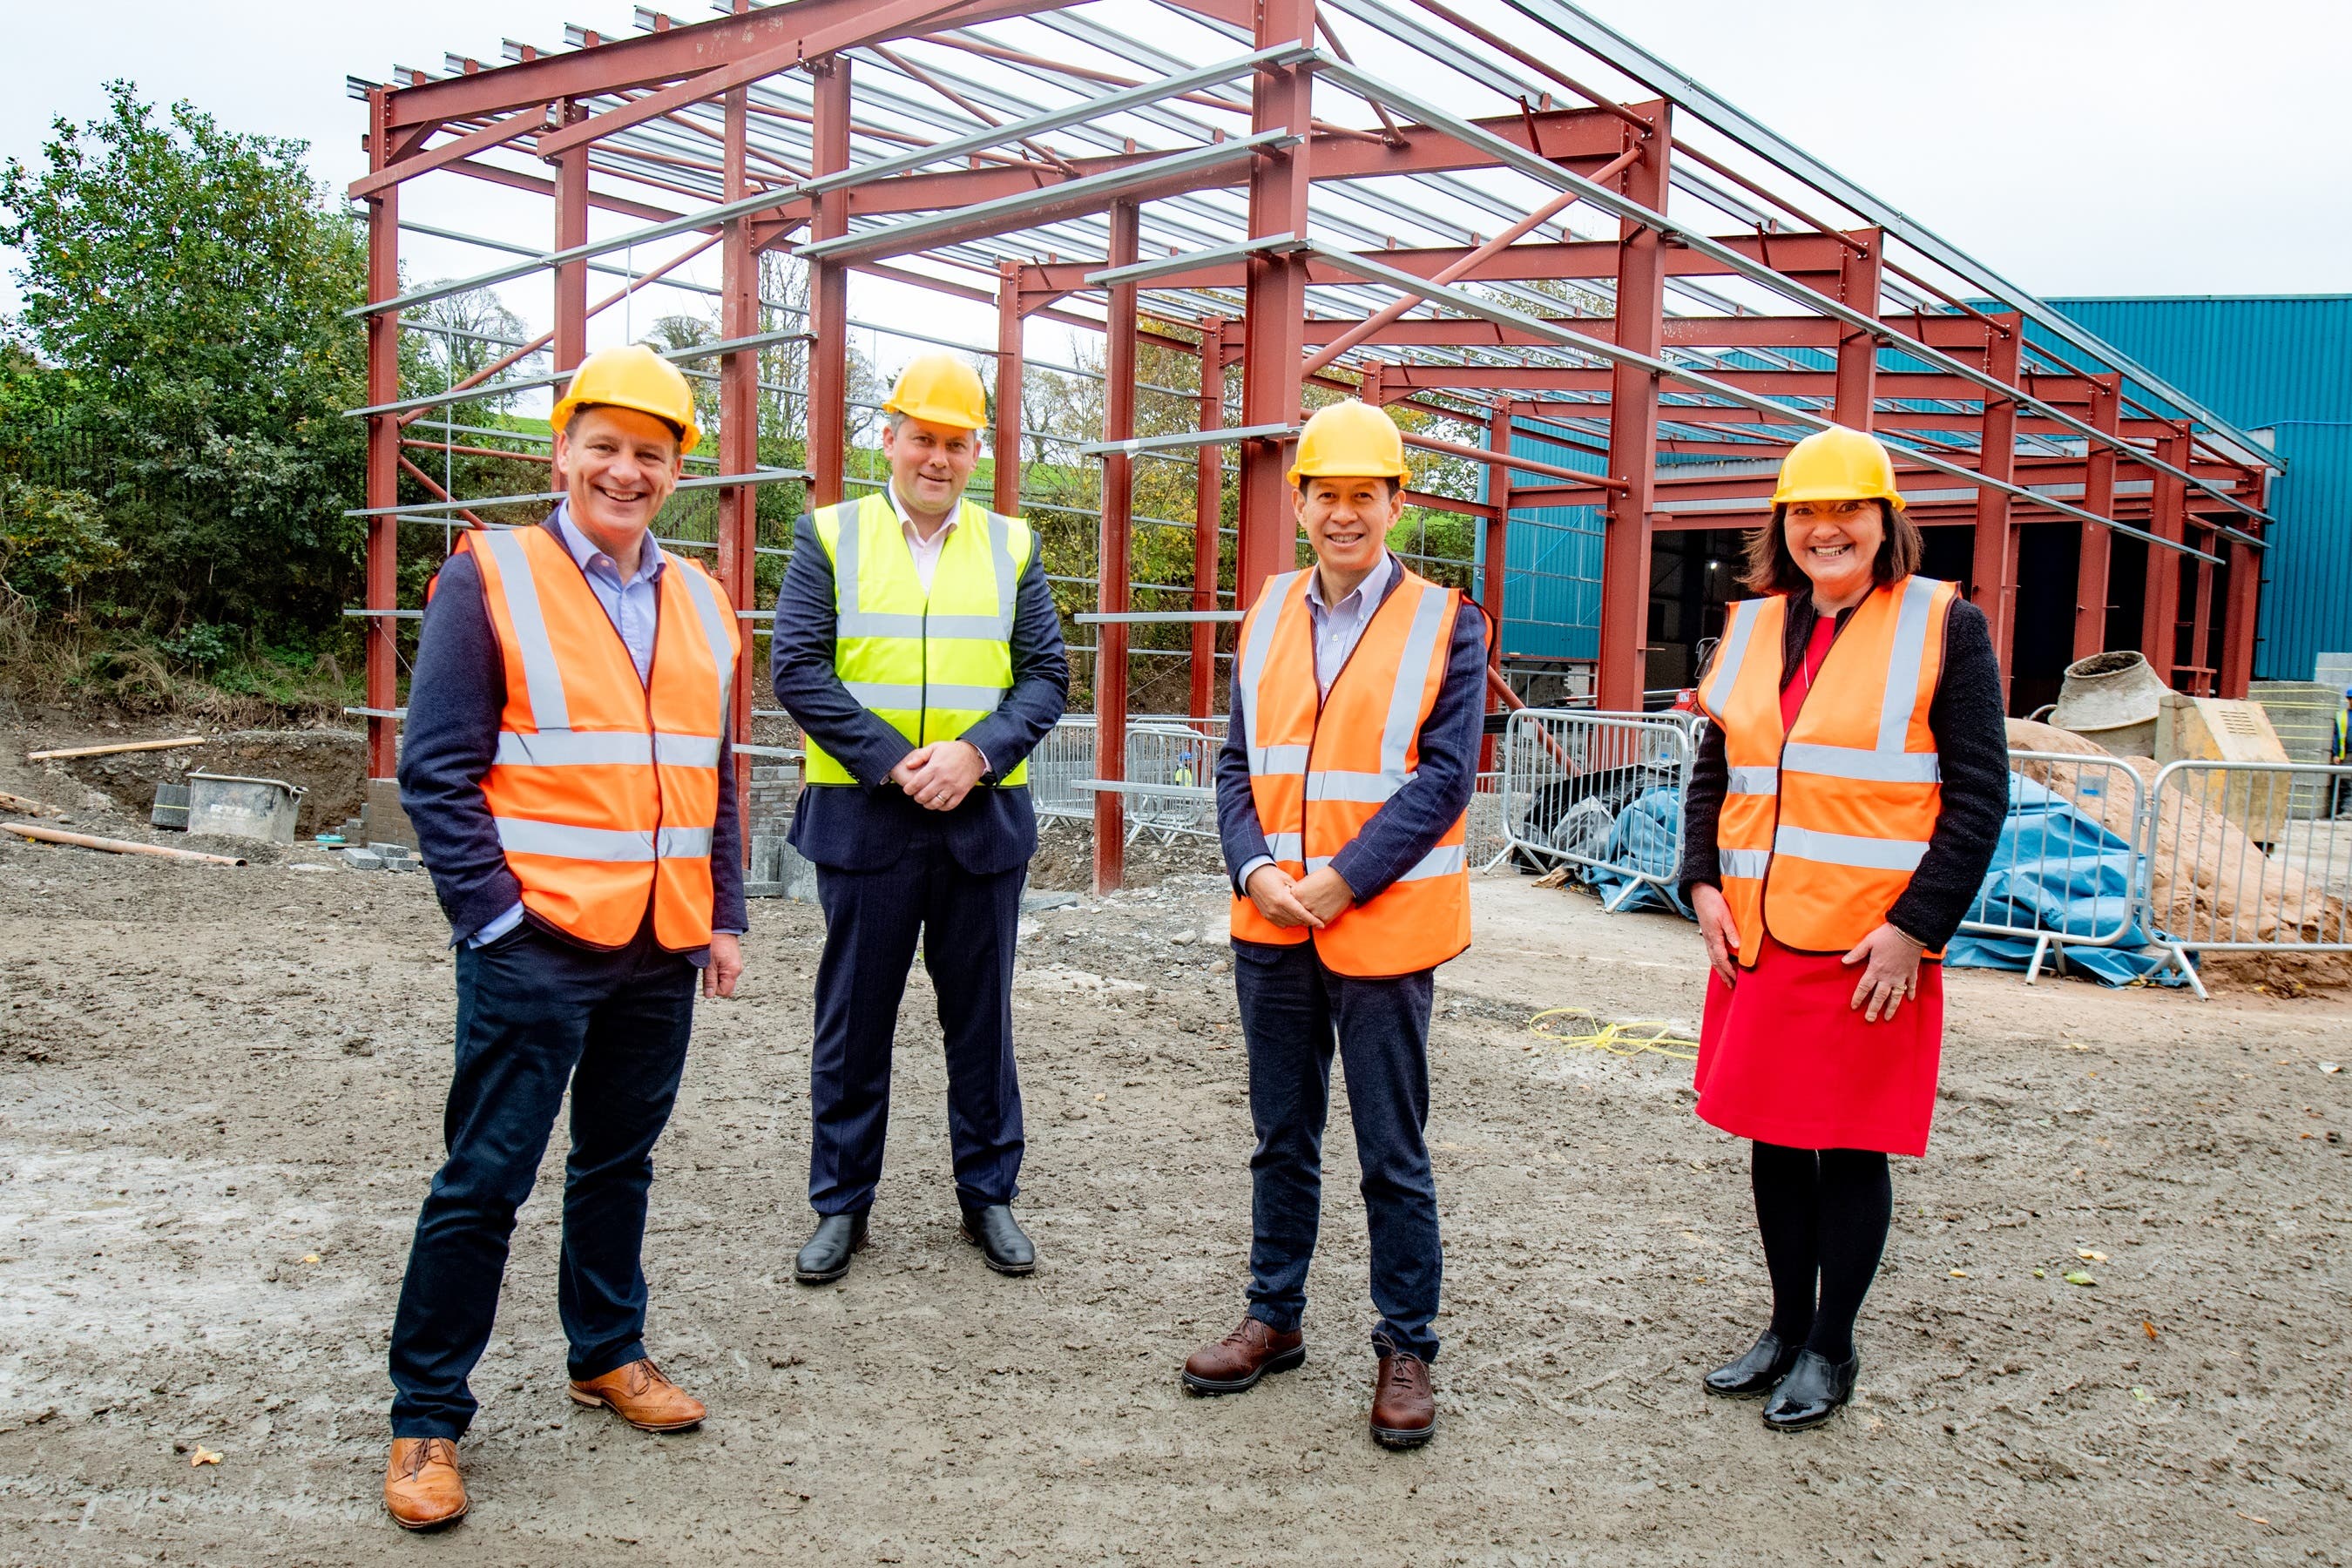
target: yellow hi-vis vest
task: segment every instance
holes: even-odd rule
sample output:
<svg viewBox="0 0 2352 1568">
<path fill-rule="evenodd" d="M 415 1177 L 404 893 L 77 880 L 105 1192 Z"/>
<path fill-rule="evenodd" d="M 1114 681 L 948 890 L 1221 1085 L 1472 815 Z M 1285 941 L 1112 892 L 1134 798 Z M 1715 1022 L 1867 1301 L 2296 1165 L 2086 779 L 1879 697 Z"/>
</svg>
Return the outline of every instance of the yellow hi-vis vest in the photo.
<svg viewBox="0 0 2352 1568">
<path fill-rule="evenodd" d="M 1018 582 L 1037 545 L 1028 524 L 963 501 L 936 563 L 930 591 L 925 594 L 896 510 L 879 492 L 815 511 L 814 528 L 833 565 L 835 588 L 835 671 L 852 696 L 918 746 L 957 738 L 998 706 L 1013 683 L 1011 647 Z M 856 784 L 854 774 L 812 739 L 806 745 L 805 782 L 819 784 Z M 1027 784 L 1026 760 L 995 781 L 1000 788 Z"/>
</svg>

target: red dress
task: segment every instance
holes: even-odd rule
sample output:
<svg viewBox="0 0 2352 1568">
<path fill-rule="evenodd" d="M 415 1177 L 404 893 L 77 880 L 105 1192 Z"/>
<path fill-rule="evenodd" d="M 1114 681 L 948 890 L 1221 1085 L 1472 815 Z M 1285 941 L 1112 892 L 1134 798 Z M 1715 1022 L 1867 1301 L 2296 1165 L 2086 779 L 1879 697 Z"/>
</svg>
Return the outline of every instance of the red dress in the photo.
<svg viewBox="0 0 2352 1568">
<path fill-rule="evenodd" d="M 1917 1157 L 1927 1148 L 1939 1069 L 1943 1005 L 1940 962 L 1921 963 L 1916 998 L 1905 1001 L 1893 1018 L 1869 1024 L 1850 1004 L 1861 972 L 1837 955 L 1798 952 L 1781 946 L 1767 932 L 1756 968 L 1743 973 L 1735 989 L 1710 969 L 1695 1079 L 1697 1116 L 1729 1134 L 1791 1147 L 1862 1149 Z M 1836 619 L 1824 616 L 1816 623 L 1802 672 L 1781 694 L 1783 725 L 1790 724 L 1829 650 Z"/>
</svg>

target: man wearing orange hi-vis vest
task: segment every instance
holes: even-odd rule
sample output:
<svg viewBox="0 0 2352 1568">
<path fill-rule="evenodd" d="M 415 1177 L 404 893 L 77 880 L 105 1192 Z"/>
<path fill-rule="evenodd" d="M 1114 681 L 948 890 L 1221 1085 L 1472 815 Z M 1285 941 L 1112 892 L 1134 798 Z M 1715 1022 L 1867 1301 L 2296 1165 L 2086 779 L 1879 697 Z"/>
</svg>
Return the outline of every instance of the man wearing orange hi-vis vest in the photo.
<svg viewBox="0 0 2352 1568">
<path fill-rule="evenodd" d="M 696 994 L 733 995 L 745 921 L 728 718 L 740 642 L 733 605 L 705 570 L 647 537 L 698 436 L 686 379 L 654 352 L 634 344 L 589 356 L 553 410 L 555 478 L 566 497 L 541 525 L 465 532 L 431 591 L 411 686 L 399 773 L 402 799 L 454 934 L 457 1001 L 456 1058 L 444 1122 L 446 1155 L 422 1205 L 391 1338 L 393 1438 L 383 1494 L 396 1522 L 414 1531 L 453 1523 L 467 1508 L 456 1447 L 478 1408 L 467 1382 L 489 1337 L 517 1210 L 530 1192 L 566 1089 L 572 1101 L 558 1292 L 572 1399 L 656 1433 L 699 1424 L 705 1407 L 661 1373 L 643 1344 L 647 1293 L 641 1260 L 654 1145 L 666 1126 L 682 1076 Z"/>
<path fill-rule="evenodd" d="M 1434 1185 L 1425 1139 L 1433 971 L 1471 941 L 1465 814 L 1475 787 L 1486 659 L 1485 617 L 1475 603 L 1406 569 L 1386 548 L 1403 508 L 1406 470 L 1399 431 L 1387 414 L 1351 399 L 1319 410 L 1302 430 L 1290 482 L 1316 564 L 1268 578 L 1242 626 L 1217 787 L 1222 842 L 1235 889 L 1231 920 L 1238 1001 L 1249 1053 L 1254 1225 L 1246 1313 L 1231 1334 L 1193 1352 L 1182 1373 L 1195 1394 L 1234 1394 L 1304 1361 L 1305 1283 L 1318 1228 L 1321 1150 L 1335 1042 L 1347 1080 L 1370 1227 L 1376 1373 L 1370 1433 L 1383 1447 L 1418 1447 L 1435 1431 L 1431 1373 L 1442 1268 Z"/>
</svg>

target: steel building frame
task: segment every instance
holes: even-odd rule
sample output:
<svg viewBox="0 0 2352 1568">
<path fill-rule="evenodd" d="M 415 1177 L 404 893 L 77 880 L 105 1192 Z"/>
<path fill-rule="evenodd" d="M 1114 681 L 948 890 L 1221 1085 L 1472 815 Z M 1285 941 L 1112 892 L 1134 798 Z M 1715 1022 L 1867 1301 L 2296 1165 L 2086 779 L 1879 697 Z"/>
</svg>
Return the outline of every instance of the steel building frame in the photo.
<svg viewBox="0 0 2352 1568">
<path fill-rule="evenodd" d="M 1479 597 L 1499 616 L 1513 515 L 1535 507 L 1593 506 L 1602 521 L 1598 703 L 1613 710 L 1641 706 L 1655 533 L 1762 522 L 1780 452 L 1826 420 L 1874 429 L 1892 444 L 1915 518 L 1974 531 L 1969 588 L 2010 658 L 2021 528 L 2056 522 L 2079 531 L 2074 650 L 2105 646 L 2112 537 L 2138 540 L 2148 560 L 2139 644 L 2170 683 L 2242 696 L 2251 673 L 2269 462 L 2263 447 L 1988 268 L 1563 0 L 726 0 L 695 24 L 640 7 L 626 38 L 572 28 L 562 50 L 509 44 L 504 65 L 463 58 L 352 89 L 368 105 L 370 173 L 349 187 L 369 221 L 369 426 L 366 707 L 372 778 L 394 765 L 402 531 L 542 497 L 453 497 L 404 451 L 418 421 L 470 395 L 551 384 L 584 357 L 591 318 L 717 249 L 719 341 L 674 353 L 719 382 L 716 466 L 686 483 L 718 490 L 715 571 L 753 627 L 758 488 L 799 479 L 814 505 L 843 498 L 849 444 L 847 279 L 859 271 L 996 307 L 995 434 L 994 506 L 1021 506 L 1024 324 L 1049 320 L 1104 334 L 1101 478 L 1093 658 L 1100 780 L 1122 780 L 1131 625 L 1189 622 L 1192 711 L 1210 712 L 1218 626 L 1297 556 L 1285 451 L 1307 405 L 1338 391 L 1450 421 L 1477 444 L 1414 436 L 1413 446 L 1484 468 L 1479 495 L 1412 498 L 1473 518 L 1485 535 Z M 550 206 L 549 246 L 467 279 L 403 290 L 401 232 L 401 202 L 408 183 L 431 174 L 490 181 Z M 402 312 L 463 289 L 549 279 L 553 329 L 438 395 L 402 395 Z M 1133 492 L 1139 463 L 1193 468 L 1193 582 L 1130 584 L 1134 527 Z M 761 467 L 759 351 L 806 338 L 805 469 Z M 1138 353 L 1146 344 L 1199 360 L 1192 430 L 1137 436 Z M 808 319 L 781 327 L 757 290 L 761 251 L 791 252 L 809 268 Z M 1097 794 L 1097 882 L 1119 882 L 1122 796 Z M 748 739 L 761 663 L 751 637 L 735 694 L 737 742 Z M 554 374 L 509 381 L 497 374 L 544 349 Z M 590 241 L 593 208 L 630 219 L 627 231 Z M 1505 456 L 1531 437 L 1584 462 Z M 621 291 L 591 304 L 590 272 L 624 275 Z M 437 450 L 507 451 L 467 445 L 445 411 Z M 1186 606 L 1138 610 L 1137 585 Z M 1223 524 L 1230 447 L 1238 523 Z"/>
</svg>

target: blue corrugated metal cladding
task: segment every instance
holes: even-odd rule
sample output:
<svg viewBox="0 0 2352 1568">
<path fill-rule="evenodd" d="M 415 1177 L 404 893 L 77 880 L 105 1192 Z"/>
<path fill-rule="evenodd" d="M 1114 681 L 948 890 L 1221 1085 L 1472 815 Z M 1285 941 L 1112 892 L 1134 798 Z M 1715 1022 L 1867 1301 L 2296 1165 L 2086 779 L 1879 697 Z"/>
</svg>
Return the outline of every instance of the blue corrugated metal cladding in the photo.
<svg viewBox="0 0 2352 1568">
<path fill-rule="evenodd" d="M 2352 650 L 2352 295 L 2326 296 L 2063 299 L 2048 302 L 2242 430 L 2269 433 L 2285 472 L 2273 479 L 2270 509 L 2276 522 L 2266 558 L 2255 671 L 2264 679 L 2310 679 L 2318 653 Z"/>
</svg>

